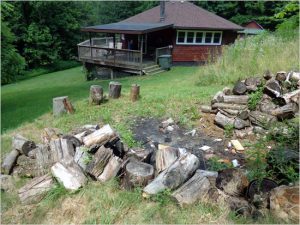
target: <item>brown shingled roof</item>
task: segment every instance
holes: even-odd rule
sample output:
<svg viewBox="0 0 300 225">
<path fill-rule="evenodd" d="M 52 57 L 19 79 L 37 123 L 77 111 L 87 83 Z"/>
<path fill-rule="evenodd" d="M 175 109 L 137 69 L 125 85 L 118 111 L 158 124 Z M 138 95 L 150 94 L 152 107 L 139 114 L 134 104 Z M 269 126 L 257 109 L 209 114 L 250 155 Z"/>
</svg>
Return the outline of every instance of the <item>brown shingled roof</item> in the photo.
<svg viewBox="0 0 300 225">
<path fill-rule="evenodd" d="M 175 2 L 165 2 L 165 18 L 164 23 L 173 23 L 175 28 L 186 28 L 195 29 L 202 28 L 200 29 L 219 30 L 243 30 L 244 28 L 223 18 L 218 16 L 203 9 L 189 2 Z M 160 5 L 141 13 L 131 17 L 120 22 L 148 23 L 156 23 L 160 22 Z"/>
</svg>

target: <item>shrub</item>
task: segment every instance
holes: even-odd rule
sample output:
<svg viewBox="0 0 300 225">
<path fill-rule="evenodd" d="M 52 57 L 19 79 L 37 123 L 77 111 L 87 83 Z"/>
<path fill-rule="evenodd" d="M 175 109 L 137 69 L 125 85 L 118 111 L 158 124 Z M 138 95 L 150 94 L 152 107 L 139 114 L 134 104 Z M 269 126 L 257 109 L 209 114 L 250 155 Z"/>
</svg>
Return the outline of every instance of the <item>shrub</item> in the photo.
<svg viewBox="0 0 300 225">
<path fill-rule="evenodd" d="M 248 107 L 251 111 L 256 109 L 256 107 L 260 101 L 263 95 L 263 87 L 259 87 L 258 90 L 250 94 L 248 102 Z"/>
</svg>

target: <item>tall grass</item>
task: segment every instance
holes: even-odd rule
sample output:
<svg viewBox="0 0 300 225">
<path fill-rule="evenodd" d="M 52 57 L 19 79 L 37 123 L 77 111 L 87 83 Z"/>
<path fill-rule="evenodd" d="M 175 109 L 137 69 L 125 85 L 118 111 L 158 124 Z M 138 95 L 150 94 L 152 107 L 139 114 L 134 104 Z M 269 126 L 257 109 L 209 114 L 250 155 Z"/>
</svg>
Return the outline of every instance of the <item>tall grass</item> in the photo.
<svg viewBox="0 0 300 225">
<path fill-rule="evenodd" d="M 199 78 L 198 85 L 217 84 L 231 84 L 240 79 L 240 80 L 252 76 L 262 75 L 267 69 L 273 73 L 282 70 L 288 71 L 294 69 L 299 69 L 299 34 L 294 32 L 283 35 L 279 33 L 271 33 L 265 32 L 263 34 L 238 40 L 232 45 L 224 48 L 222 56 L 214 63 L 202 67 L 199 71 Z"/>
</svg>

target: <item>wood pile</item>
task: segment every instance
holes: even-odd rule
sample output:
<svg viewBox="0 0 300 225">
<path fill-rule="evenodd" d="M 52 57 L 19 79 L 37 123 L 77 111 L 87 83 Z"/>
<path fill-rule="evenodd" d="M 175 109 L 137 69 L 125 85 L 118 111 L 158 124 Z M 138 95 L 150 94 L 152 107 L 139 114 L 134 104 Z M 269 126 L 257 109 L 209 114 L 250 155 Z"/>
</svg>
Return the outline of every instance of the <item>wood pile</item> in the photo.
<svg viewBox="0 0 300 225">
<path fill-rule="evenodd" d="M 201 106 L 201 111 L 205 113 L 211 113 L 216 114 L 214 121 L 216 125 L 217 125 L 224 129 L 230 127 L 234 128 L 237 136 L 242 138 L 249 133 L 249 129 L 258 130 L 261 128 L 268 129 L 273 122 L 293 118 L 299 113 L 300 79 L 300 73 L 292 71 L 288 73 L 281 71 L 274 75 L 267 71 L 263 78 L 257 77 L 251 77 L 241 81 L 236 82 L 232 90 L 226 87 L 221 91 L 217 92 L 211 101 L 211 106 L 205 105 Z M 261 94 L 261 98 L 253 100 L 254 96 Z M 252 106 L 250 111 L 249 105 L 252 100 Z M 257 101 L 254 106 L 256 108 L 253 108 L 253 101 Z"/>
</svg>

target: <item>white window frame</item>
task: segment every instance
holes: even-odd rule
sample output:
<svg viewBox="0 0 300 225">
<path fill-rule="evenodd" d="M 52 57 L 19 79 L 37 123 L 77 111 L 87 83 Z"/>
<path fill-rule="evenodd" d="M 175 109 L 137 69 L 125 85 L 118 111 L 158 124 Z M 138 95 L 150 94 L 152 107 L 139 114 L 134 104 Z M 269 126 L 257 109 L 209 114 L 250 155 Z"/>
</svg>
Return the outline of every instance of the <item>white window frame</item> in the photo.
<svg viewBox="0 0 300 225">
<path fill-rule="evenodd" d="M 222 37 L 223 33 L 222 31 L 213 31 L 191 30 L 177 30 L 176 43 L 178 45 L 221 45 L 222 41 Z M 194 33 L 193 42 L 191 43 L 187 43 L 187 34 L 188 32 L 192 32 Z M 180 32 L 184 32 L 185 34 L 184 38 L 184 42 L 178 42 L 178 33 Z M 212 33 L 211 43 L 205 43 L 206 33 Z M 200 43 L 196 43 L 196 33 L 202 33 L 202 42 Z M 215 33 L 219 33 L 220 34 L 220 38 L 218 43 L 213 43 Z"/>
</svg>

